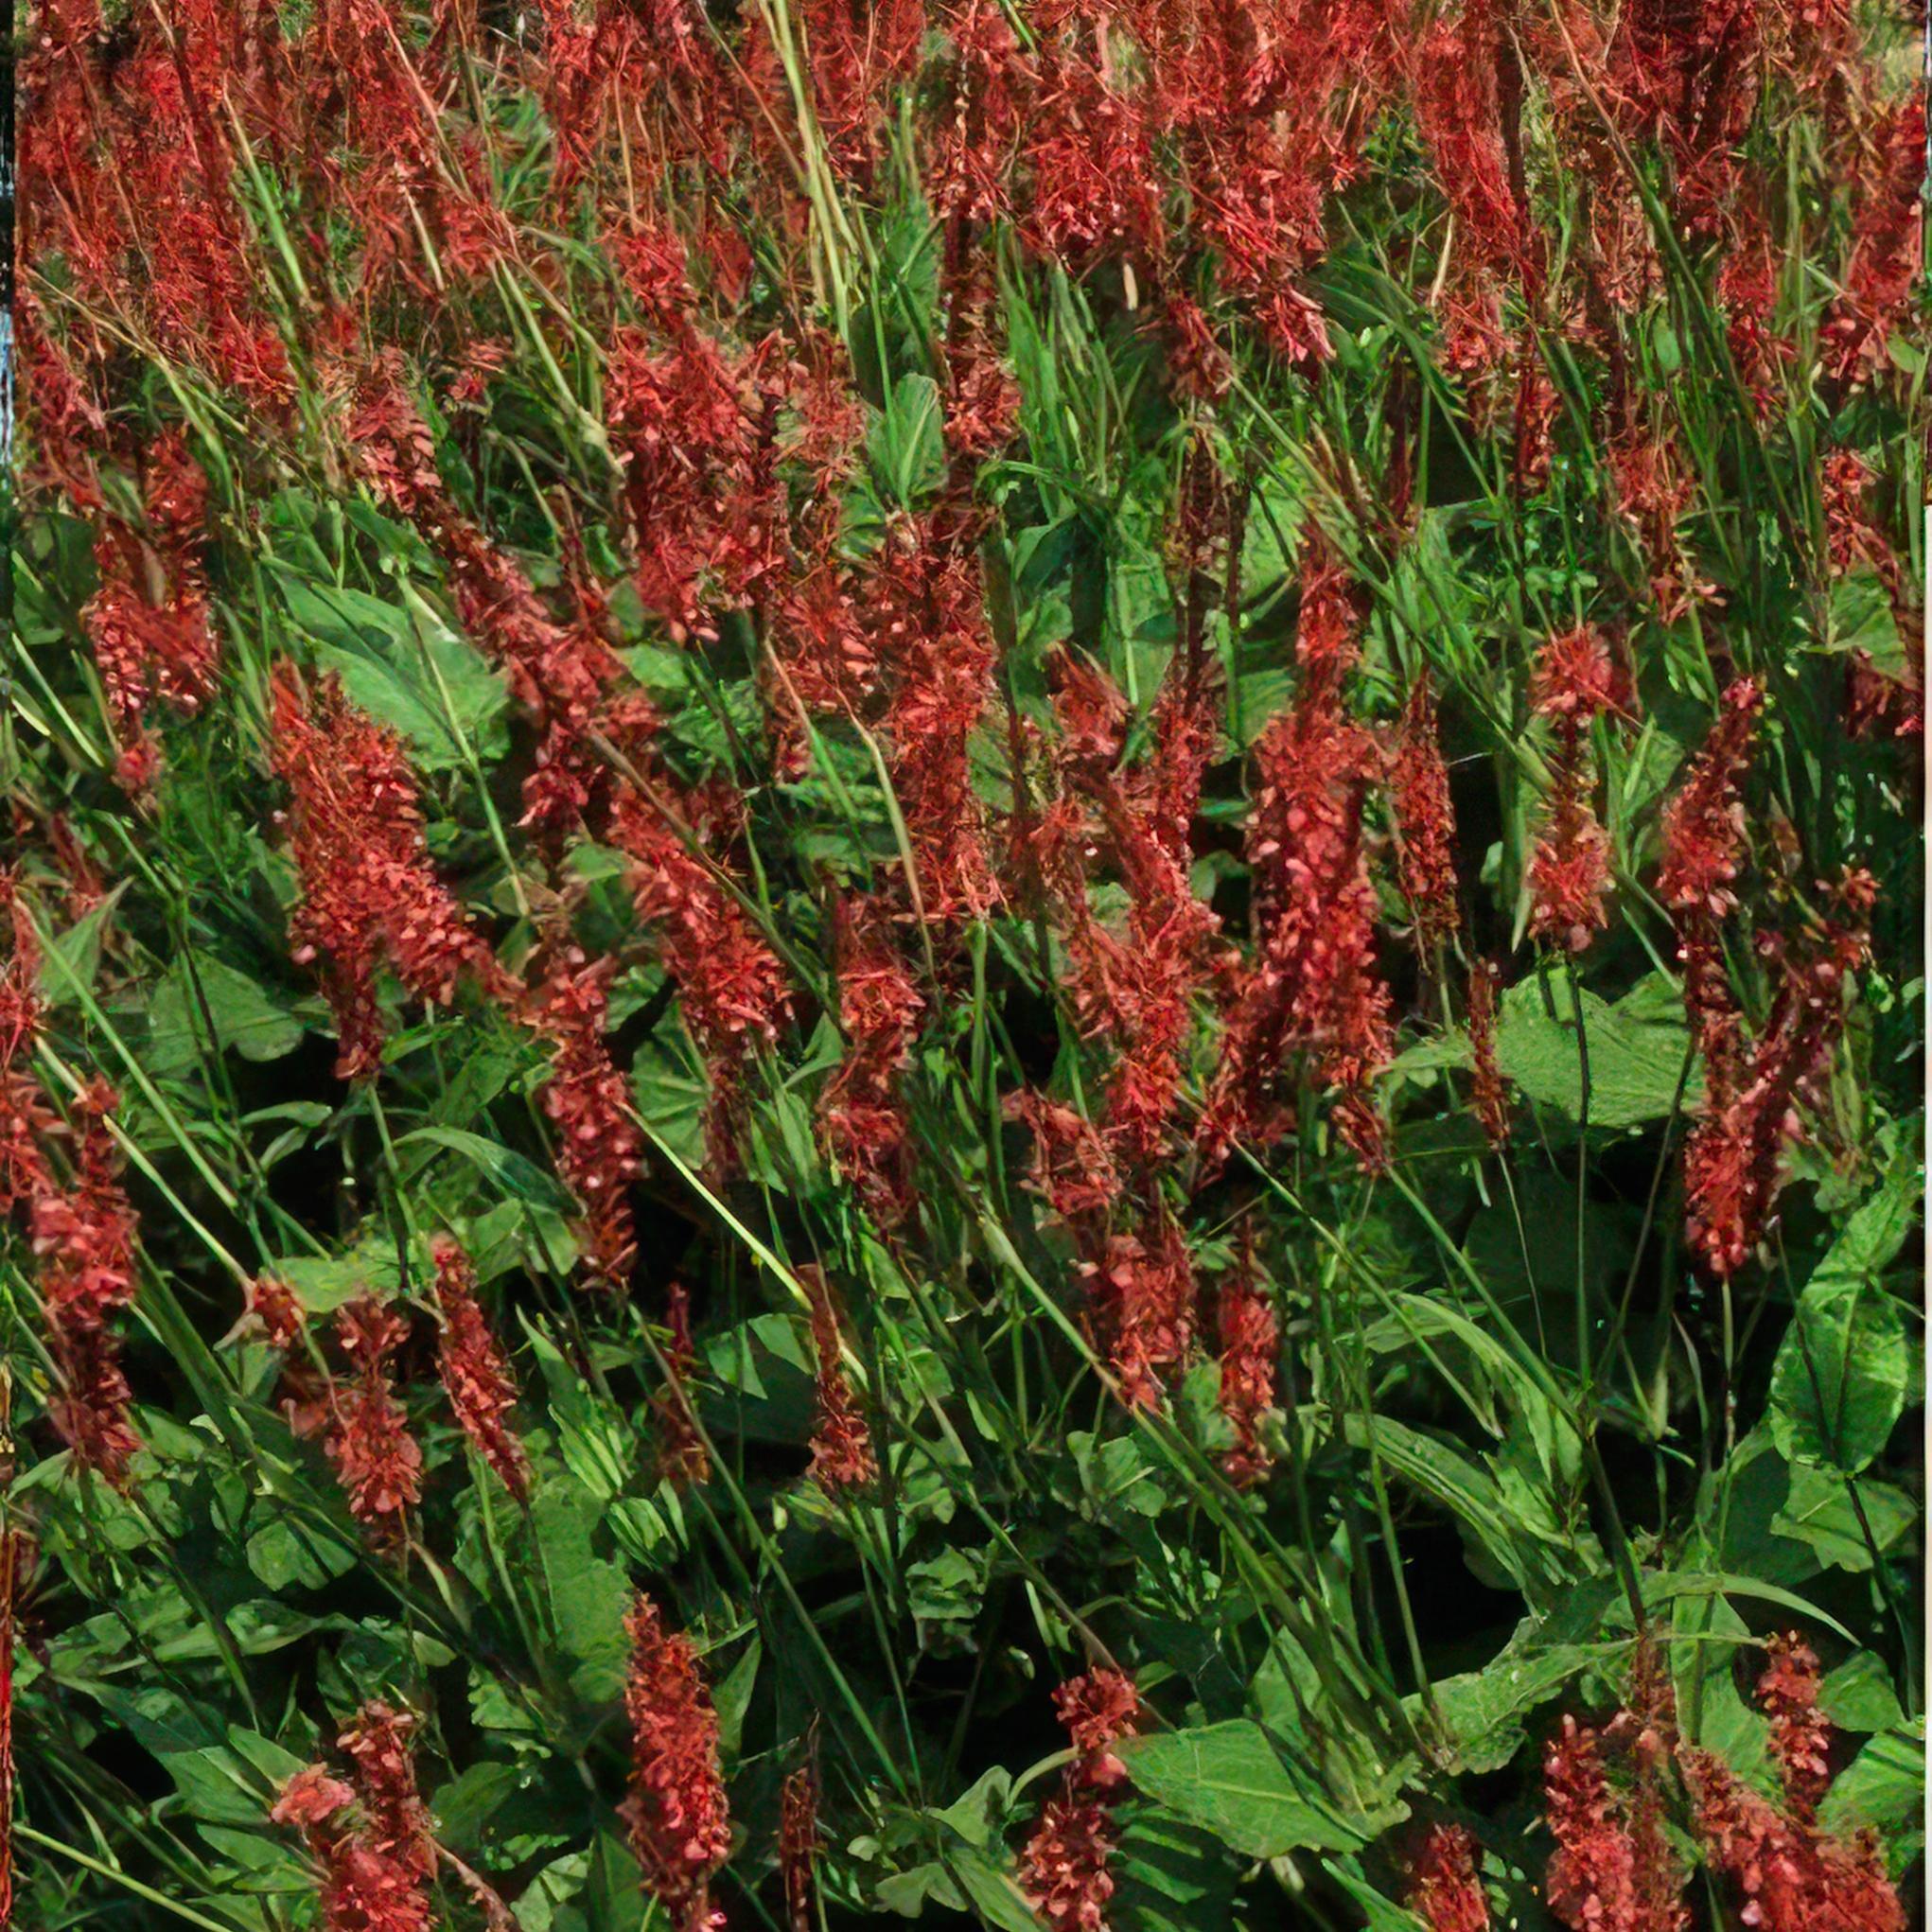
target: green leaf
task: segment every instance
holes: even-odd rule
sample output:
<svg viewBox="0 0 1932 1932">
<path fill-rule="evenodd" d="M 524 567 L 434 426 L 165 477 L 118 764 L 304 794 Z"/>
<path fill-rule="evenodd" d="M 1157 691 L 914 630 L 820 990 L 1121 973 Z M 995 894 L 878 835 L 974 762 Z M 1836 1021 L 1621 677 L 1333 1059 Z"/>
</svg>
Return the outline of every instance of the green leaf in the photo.
<svg viewBox="0 0 1932 1932">
<path fill-rule="evenodd" d="M 1498 1769 L 1511 1761 L 1527 1739 L 1523 1720 L 1534 1709 L 1557 1695 L 1595 1660 L 1592 1650 L 1577 1642 L 1547 1641 L 1534 1620 L 1521 1624 L 1508 1644 L 1483 1669 L 1441 1679 L 1432 1686 L 1436 1705 L 1467 1766 L 1477 1773 Z"/>
<path fill-rule="evenodd" d="M 1806 1288 L 1773 1362 L 1769 1414 L 1775 1441 L 1787 1456 L 1856 1475 L 1881 1452 L 1903 1413 L 1912 1373 L 1911 1349 L 1902 1312 L 1881 1289 L 1839 1281 Z"/>
<path fill-rule="evenodd" d="M 1829 648 L 1837 652 L 1864 652 L 1883 670 L 1900 671 L 1906 666 L 1906 655 L 1889 594 L 1877 570 L 1862 565 L 1838 578 L 1832 587 L 1829 620 Z"/>
<path fill-rule="evenodd" d="M 1178 1817 L 1207 1831 L 1242 1855 L 1262 1860 L 1299 1849 L 1350 1851 L 1367 1844 L 1380 1823 L 1343 1813 L 1313 1782 L 1290 1769 L 1257 1724 L 1242 1719 L 1122 1741 L 1117 1748 L 1136 1787 Z"/>
<path fill-rule="evenodd" d="M 1226 1932 L 1233 1925 L 1232 1906 L 1240 1871 L 1212 1834 L 1167 1816 L 1156 1806 L 1137 1802 L 1122 1807 L 1123 1824 L 1112 1862 L 1117 1885 L 1109 1907 L 1109 1923 L 1122 1932 Z"/>
<path fill-rule="evenodd" d="M 1834 1567 L 1859 1573 L 1871 1568 L 1871 1546 L 1865 1537 L 1866 1525 L 1881 1555 L 1898 1544 L 1919 1519 L 1918 1507 L 1905 1491 L 1868 1476 L 1858 1480 L 1855 1508 L 1850 1481 L 1835 1469 L 1805 1464 L 1791 1465 L 1785 1503 L 1770 1519 L 1773 1533 L 1809 1545 L 1821 1567 Z M 1858 1520 L 1862 1507 L 1865 1526 Z"/>
<path fill-rule="evenodd" d="M 1923 1719 L 1887 1730 L 1870 1740 L 1835 1781 L 1819 1807 L 1819 1823 L 1834 1835 L 1848 1836 L 1862 1829 L 1875 1832 L 1885 1848 L 1889 1870 L 1895 1877 L 1906 1869 L 1923 1847 L 1925 1772 Z"/>
<path fill-rule="evenodd" d="M 1824 1677 L 1819 1689 L 1818 1709 L 1829 1721 L 1840 1730 L 1867 1733 L 1881 1731 L 1903 1725 L 1904 1716 L 1888 1670 L 1881 1658 L 1871 1651 L 1858 1651 Z"/>
<path fill-rule="evenodd" d="M 1671 1115 L 1691 1045 L 1680 1000 L 1665 980 L 1651 975 L 1613 1006 L 1585 988 L 1581 994 L 1590 1079 L 1589 1125 L 1593 1129 L 1628 1131 Z M 1583 1116 L 1582 1068 L 1569 982 L 1554 973 L 1529 977 L 1505 992 L 1495 1035 L 1499 1064 L 1529 1099 L 1574 1123 Z M 1695 1068 L 1682 1100 L 1688 1109 L 1702 1091 Z"/>
<path fill-rule="evenodd" d="M 553 1215 L 574 1217 L 578 1206 L 567 1187 L 530 1159 L 477 1133 L 452 1127 L 424 1126 L 397 1138 L 397 1149 L 426 1142 L 461 1155 L 499 1186 L 504 1195 Z"/>
<path fill-rule="evenodd" d="M 628 1648 L 624 1624 L 630 1601 L 631 1590 L 622 1568 L 594 1554 L 591 1537 L 599 1515 L 594 1504 L 587 1498 L 554 1484 L 544 1485 L 532 1504 L 531 1517 L 558 1641 L 576 1664 L 570 1677 L 571 1691 L 588 1704 L 616 1698 L 624 1685 Z"/>
<path fill-rule="evenodd" d="M 703 1122 L 710 1099 L 710 1081 L 702 1061 L 680 1023 L 672 1027 L 667 1020 L 640 1044 L 632 1063 L 632 1090 L 641 1117 L 678 1157 L 695 1169 L 703 1170 L 708 1159 Z"/>
<path fill-rule="evenodd" d="M 40 966 L 38 994 L 50 1009 L 60 1010 L 75 1002 L 82 991 L 93 992 L 97 976 L 105 930 L 127 886 L 123 881 L 70 927 L 48 940 Z"/>
<path fill-rule="evenodd" d="M 896 379 L 888 404 L 873 425 L 869 445 L 872 468 L 901 506 L 909 507 L 940 482 L 944 472 L 944 450 L 941 431 L 942 413 L 938 388 L 932 378 L 922 375 L 906 375 Z"/>
<path fill-rule="evenodd" d="M 233 1050 L 251 1062 L 267 1063 L 283 1057 L 300 1045 L 305 1028 L 287 1002 L 276 997 L 251 976 L 208 953 L 178 957 L 160 982 L 150 1005 L 147 1063 L 156 1074 L 175 1074 L 198 1064 L 211 1024 L 217 1050 Z"/>
<path fill-rule="evenodd" d="M 295 624 L 317 641 L 313 651 L 320 668 L 336 673 L 350 702 L 406 739 L 414 763 L 425 771 L 456 768 L 465 763 L 458 731 L 483 755 L 499 756 L 506 741 L 507 691 L 473 646 L 438 623 L 416 629 L 409 613 L 350 589 L 299 580 L 283 573 L 283 596 Z"/>
</svg>

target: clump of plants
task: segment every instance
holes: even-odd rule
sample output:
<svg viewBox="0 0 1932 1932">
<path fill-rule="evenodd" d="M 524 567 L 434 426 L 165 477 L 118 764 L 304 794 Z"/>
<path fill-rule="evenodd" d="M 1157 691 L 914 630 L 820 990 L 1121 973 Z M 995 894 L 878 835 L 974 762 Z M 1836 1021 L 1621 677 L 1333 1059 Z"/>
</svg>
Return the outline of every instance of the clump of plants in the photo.
<svg viewBox="0 0 1932 1932">
<path fill-rule="evenodd" d="M 238 1932 L 826 1932 L 863 1920 L 1055 1932 L 1906 1930 L 1923 1897 L 1921 1359 L 1924 129 L 1905 11 L 1835 0 L 718 0 L 42 2 L 21 38 L 19 371 L 0 923 L 0 1924 Z"/>
</svg>

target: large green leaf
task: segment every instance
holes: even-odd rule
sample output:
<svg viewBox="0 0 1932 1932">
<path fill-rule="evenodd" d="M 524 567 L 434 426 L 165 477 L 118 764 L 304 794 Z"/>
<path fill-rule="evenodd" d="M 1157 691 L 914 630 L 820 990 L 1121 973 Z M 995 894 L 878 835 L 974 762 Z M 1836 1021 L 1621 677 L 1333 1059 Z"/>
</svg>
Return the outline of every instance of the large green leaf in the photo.
<svg viewBox="0 0 1932 1932">
<path fill-rule="evenodd" d="M 1881 1288 L 1835 1279 L 1805 1290 L 1778 1352 L 1771 1378 L 1770 1416 L 1774 1438 L 1786 1455 L 1856 1475 L 1881 1452 L 1903 1413 L 1912 1376 L 1912 1351 L 1901 1309 Z"/>
<path fill-rule="evenodd" d="M 1208 1832 L 1250 1858 L 1274 1858 L 1299 1849 L 1347 1851 L 1361 1848 L 1387 1824 L 1406 1815 L 1406 1807 L 1396 1806 L 1373 1818 L 1344 1811 L 1313 1780 L 1287 1765 L 1258 1724 L 1240 1719 L 1123 1741 L 1118 1748 L 1136 1787 L 1178 1817 Z"/>
<path fill-rule="evenodd" d="M 196 1064 L 212 1022 L 213 1044 L 218 1050 L 233 1050 L 248 1061 L 266 1063 L 281 1058 L 299 1045 L 305 1029 L 287 1001 L 267 991 L 259 982 L 210 954 L 197 954 L 173 960 L 150 1002 L 147 1063 L 155 1074 L 177 1074 Z"/>
<path fill-rule="evenodd" d="M 1612 1006 L 1586 988 L 1580 992 L 1589 1078 L 1589 1125 L 1599 1130 L 1627 1130 L 1668 1116 L 1677 1101 L 1691 1044 L 1680 999 L 1665 980 L 1652 975 Z M 1573 1122 L 1583 1117 L 1584 1068 L 1568 979 L 1553 973 L 1528 977 L 1505 992 L 1495 1036 L 1499 1064 L 1528 1098 Z M 1684 1106 L 1691 1106 L 1702 1090 L 1695 1066 L 1684 1089 Z"/>
<path fill-rule="evenodd" d="M 1893 1874 L 1902 1873 L 1918 1854 L 1924 1842 L 1925 1765 L 1923 1719 L 1881 1732 L 1870 1740 L 1835 1782 L 1819 1808 L 1819 1820 L 1826 1830 L 1844 1836 L 1866 1829 L 1877 1834 Z"/>
</svg>

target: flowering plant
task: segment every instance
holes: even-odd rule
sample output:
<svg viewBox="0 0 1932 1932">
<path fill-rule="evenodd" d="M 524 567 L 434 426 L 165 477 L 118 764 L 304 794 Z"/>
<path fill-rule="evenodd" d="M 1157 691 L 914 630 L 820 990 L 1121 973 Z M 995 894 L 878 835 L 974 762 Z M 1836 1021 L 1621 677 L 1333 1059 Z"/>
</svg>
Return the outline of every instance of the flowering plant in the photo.
<svg viewBox="0 0 1932 1932">
<path fill-rule="evenodd" d="M 814 1932 L 872 1919 L 1069 1932 L 1374 1927 L 1905 1932 L 1923 1893 L 1918 1241 L 1923 1126 L 1923 131 L 1902 10 L 1883 0 L 37 0 L 21 45 L 19 431 L 0 901 L 0 1923 L 271 1932 Z"/>
</svg>

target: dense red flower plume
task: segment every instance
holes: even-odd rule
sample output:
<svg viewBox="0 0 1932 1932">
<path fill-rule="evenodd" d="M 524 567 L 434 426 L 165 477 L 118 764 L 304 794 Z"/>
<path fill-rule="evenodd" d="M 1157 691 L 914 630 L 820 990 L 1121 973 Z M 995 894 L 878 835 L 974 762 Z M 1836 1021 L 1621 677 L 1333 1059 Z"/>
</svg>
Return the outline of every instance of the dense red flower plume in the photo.
<svg viewBox="0 0 1932 1932">
<path fill-rule="evenodd" d="M 855 1182 L 862 1199 L 883 1223 L 897 1221 L 910 1201 L 909 1124 L 896 1088 L 900 1070 L 909 1060 L 924 1001 L 894 939 L 890 920 L 875 901 L 850 895 L 839 898 L 833 910 L 834 957 L 842 1028 L 846 1037 L 844 1060 L 821 1091 L 817 1106 L 819 1130 L 827 1150 Z"/>
<path fill-rule="evenodd" d="M 797 1271 L 809 1301 L 816 1367 L 816 1411 L 811 1445 L 811 1474 L 829 1493 L 868 1484 L 877 1476 L 877 1464 L 864 1415 L 844 1363 L 839 1311 L 831 1287 L 819 1266 L 808 1264 Z"/>
<path fill-rule="evenodd" d="M 666 1291 L 669 1337 L 664 1351 L 666 1379 L 653 1398 L 652 1413 L 655 1426 L 654 1467 L 659 1476 L 677 1486 L 701 1484 L 711 1475 L 711 1457 L 697 1422 L 687 1383 L 699 1363 L 691 1330 L 689 1294 L 682 1282 L 673 1281 Z"/>
<path fill-rule="evenodd" d="M 1115 1791 L 1127 1775 L 1111 1746 L 1134 1730 L 1139 1706 L 1132 1681 L 1115 1670 L 1098 1669 L 1062 1685 L 1054 1694 L 1055 1706 L 1071 1737 L 1078 1756 L 1064 1772 L 1060 1792 L 1047 1801 L 1020 1855 L 1018 1877 L 1021 1888 L 1051 1932 L 1104 1932 L 1106 1906 L 1116 1886 L 1109 1864 L 1117 1837 L 1110 1808 Z"/>
<path fill-rule="evenodd" d="M 1396 829 L 1398 878 L 1413 917 L 1417 948 L 1427 955 L 1454 936 L 1461 922 L 1454 861 L 1455 822 L 1447 770 L 1440 748 L 1437 717 L 1426 672 L 1415 678 L 1396 731 L 1388 779 L 1391 808 Z"/>
<path fill-rule="evenodd" d="M 1549 1745 L 1544 1763 L 1546 1825 L 1558 1847 L 1549 1862 L 1544 1895 L 1554 1915 L 1576 1932 L 1638 1932 L 1634 1842 L 1604 1768 L 1596 1732 L 1566 1715 L 1560 1735 Z"/>
<path fill-rule="evenodd" d="M 636 1256 L 636 1233 L 628 1192 L 641 1166 L 641 1135 L 633 1118 L 629 1086 L 612 1060 L 606 1034 L 613 959 L 589 960 L 580 947 L 565 943 L 531 974 L 530 991 L 520 1009 L 524 1023 L 554 1047 L 550 1077 L 541 1090 L 540 1105 L 558 1133 L 557 1168 L 585 1212 L 578 1231 L 585 1276 L 594 1286 L 621 1290 L 628 1281 Z"/>
<path fill-rule="evenodd" d="M 1551 636 L 1539 655 L 1533 688 L 1534 709 L 1555 729 L 1550 786 L 1537 842 L 1528 866 L 1532 935 L 1557 940 L 1572 953 L 1582 952 L 1608 921 L 1605 900 L 1610 888 L 1609 836 L 1596 817 L 1590 798 L 1592 776 L 1588 735 L 1592 719 L 1620 709 L 1620 686 L 1607 651 L 1595 631 L 1581 628 Z"/>
<path fill-rule="evenodd" d="M 1472 1060 L 1471 1106 L 1490 1148 L 1501 1150 L 1510 1138 L 1510 1109 L 1508 1093 L 1497 1056 L 1495 1038 L 1497 991 L 1501 975 L 1491 960 L 1477 960 L 1467 979 L 1467 1016 Z"/>
<path fill-rule="evenodd" d="M 67 1135 L 71 1174 L 63 1186 L 44 1165 L 26 1176 L 31 1185 L 28 1223 L 50 1354 L 60 1388 L 47 1406 L 48 1418 L 72 1450 L 77 1464 L 121 1484 L 140 1442 L 130 1422 L 132 1392 L 120 1365 L 120 1343 L 109 1320 L 134 1301 L 138 1221 L 119 1183 L 120 1151 L 107 1125 L 118 1099 L 105 1082 L 96 1081 L 75 1098 Z"/>
<path fill-rule="evenodd" d="M 1165 1380 L 1186 1361 L 1195 1331 L 1196 1286 L 1186 1234 L 1158 1197 L 1133 1230 L 1107 1234 L 1080 1263 L 1079 1272 L 1086 1279 L 1089 1323 L 1118 1382 L 1121 1399 L 1132 1407 L 1157 1407 Z"/>
<path fill-rule="evenodd" d="M 353 1515 L 367 1527 L 379 1547 L 398 1546 L 407 1533 L 407 1512 L 421 1500 L 422 1451 L 409 1431 L 407 1414 L 395 1395 L 388 1361 L 408 1336 L 407 1323 L 366 1292 L 343 1306 L 337 1316 L 337 1336 L 355 1371 L 354 1379 L 334 1393 L 325 1449 L 336 1470 Z"/>
<path fill-rule="evenodd" d="M 1252 1259 L 1245 1251 L 1249 1238 L 1244 1229 L 1242 1258 L 1224 1276 L 1219 1299 L 1218 1326 L 1221 1355 L 1219 1397 L 1221 1411 L 1235 1430 L 1236 1443 L 1221 1458 L 1222 1467 L 1238 1488 L 1264 1480 L 1274 1459 L 1258 1435 L 1260 1423 L 1276 1403 L 1280 1344 L 1279 1324 L 1272 1295 L 1254 1277 Z"/>
<path fill-rule="evenodd" d="M 1431 1932 L 1487 1932 L 1491 1923 L 1487 1902 L 1478 1873 L 1478 1847 L 1471 1834 L 1463 1826 L 1438 1822 L 1427 1830 L 1410 1866 L 1407 1906 Z"/>
<path fill-rule="evenodd" d="M 1297 703 L 1270 723 L 1254 749 L 1259 779 L 1246 841 L 1254 886 L 1257 950 L 1232 1010 L 1199 1137 L 1210 1157 L 1220 1159 L 1237 1137 L 1266 1143 L 1282 1133 L 1292 1115 L 1273 1097 L 1283 1067 L 1299 1055 L 1336 1096 L 1335 1132 L 1370 1171 L 1384 1159 L 1384 1129 L 1369 1098 L 1369 1087 L 1391 1055 L 1390 994 L 1375 957 L 1379 904 L 1367 869 L 1362 818 L 1367 791 L 1379 769 L 1373 739 L 1343 708 L 1342 681 L 1358 656 L 1354 599 L 1338 570 L 1315 547 L 1306 564 L 1297 647 L 1305 682 Z"/>
<path fill-rule="evenodd" d="M 439 1342 L 439 1372 L 456 1419 L 478 1452 L 519 1502 L 527 1496 L 530 1479 L 528 1453 L 507 1419 L 518 1399 L 517 1387 L 501 1347 L 491 1331 L 476 1298 L 475 1269 L 459 1242 L 443 1236 L 433 1243 L 436 1297 L 443 1323 Z"/>
<path fill-rule="evenodd" d="M 1820 922 L 1791 943 L 1769 936 L 1760 943 L 1777 975 L 1771 1010 L 1748 1053 L 1740 1047 L 1709 1054 L 1705 1102 L 1685 1149 L 1688 1238 L 1706 1267 L 1722 1278 L 1743 1266 L 1768 1230 L 1782 1181 L 1782 1151 L 1801 1132 L 1798 1108 L 1810 1095 L 1842 1029 L 1847 984 L 1867 957 L 1867 919 L 1872 887 L 1869 875 L 1853 871 L 1837 887 L 1841 918 Z"/>
<path fill-rule="evenodd" d="M 1762 695 L 1752 679 L 1738 679 L 1724 694 L 1722 715 L 1664 813 L 1662 859 L 1657 891 L 1677 924 L 1688 1010 L 1700 1050 L 1720 1087 L 1731 1077 L 1730 1063 L 1737 1045 L 1738 1016 L 1723 957 L 1722 926 L 1737 904 L 1734 887 L 1744 857 L 1747 823 L 1738 789 L 1748 766 Z"/>
<path fill-rule="evenodd" d="M 413 775 L 397 737 L 351 706 L 332 674 L 306 694 L 290 666 L 281 664 L 272 676 L 271 697 L 274 767 L 291 794 L 284 820 L 303 895 L 290 922 L 297 963 L 318 962 L 340 1038 L 337 1072 L 344 1079 L 371 1078 L 378 1066 L 383 1029 L 375 976 L 381 966 L 393 969 L 413 996 L 433 1004 L 449 1004 L 461 976 L 473 974 L 493 990 L 503 991 L 508 981 L 463 909 L 437 878 L 426 853 L 423 817 Z"/>
<path fill-rule="evenodd" d="M 677 986 L 684 1018 L 708 1064 L 713 1088 L 705 1121 L 712 1165 L 729 1168 L 735 1146 L 734 1116 L 743 1065 L 757 1043 L 772 1043 L 791 1009 L 791 995 L 780 959 L 725 882 L 729 873 L 712 853 L 734 836 L 738 802 L 718 788 L 688 794 L 678 801 L 689 834 L 711 863 L 698 857 L 665 813 L 668 801 L 650 799 L 627 782 L 617 799 L 608 836 L 632 861 L 630 883 L 639 914 L 651 925 L 664 967 Z"/>
<path fill-rule="evenodd" d="M 1771 1750 L 1780 1771 L 1786 1806 L 1795 1819 L 1812 1820 L 1828 1783 L 1831 1725 L 1818 1709 L 1820 1668 L 1817 1654 L 1795 1632 L 1773 1636 L 1765 1642 L 1769 1663 L 1756 1684 L 1758 1700 L 1770 1721 Z"/>
<path fill-rule="evenodd" d="M 818 1788 L 815 1763 L 807 1761 L 787 1775 L 782 1792 L 778 1853 L 785 1903 L 788 1932 L 814 1932 L 813 1903 L 816 1891 L 816 1869 L 822 1848 L 818 1820 Z"/>
<path fill-rule="evenodd" d="M 1711 1753 L 1686 1749 L 1679 1758 L 1693 1800 L 1693 1827 L 1709 1865 L 1724 1875 L 1740 1905 L 1740 1919 L 1759 1932 L 1906 1932 L 1906 1912 L 1888 1878 L 1875 1843 L 1848 1844 L 1826 1836 L 1810 1824 L 1783 1815 Z"/>
<path fill-rule="evenodd" d="M 665 1629 L 660 1613 L 648 1596 L 640 1592 L 626 1621 L 632 1649 L 624 1702 L 634 1736 L 630 1793 L 621 1809 L 648 1888 L 665 1909 L 676 1932 L 710 1932 L 724 1922 L 710 1906 L 709 1881 L 729 1853 L 730 1834 L 719 1756 L 718 1722 L 690 1638 Z"/>
<path fill-rule="evenodd" d="M 438 1861 L 430 1818 L 418 1795 L 411 1744 L 416 1718 L 378 1700 L 364 1705 L 338 1737 L 338 1747 L 351 1761 L 351 1783 L 332 1777 L 325 1765 L 308 1765 L 287 1779 L 270 1814 L 272 1821 L 299 1828 L 321 1871 L 319 1889 L 325 1932 L 430 1932 L 433 1908 L 426 1888 Z"/>
</svg>

